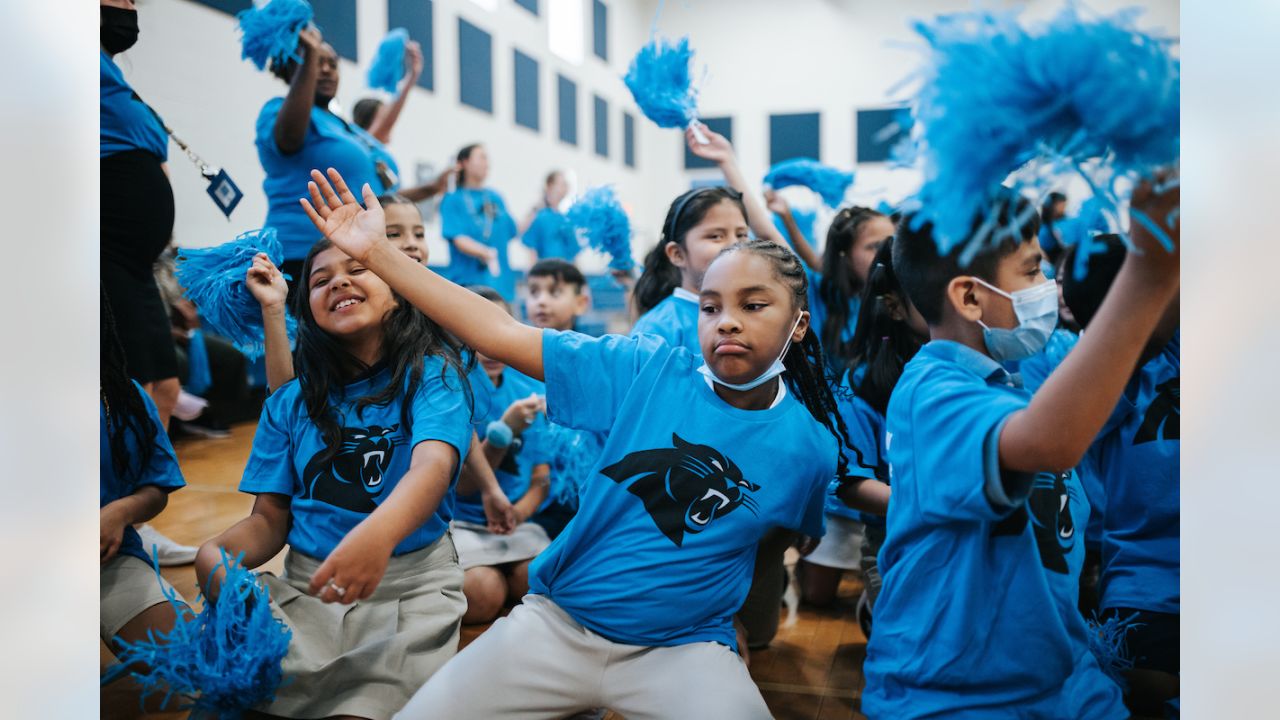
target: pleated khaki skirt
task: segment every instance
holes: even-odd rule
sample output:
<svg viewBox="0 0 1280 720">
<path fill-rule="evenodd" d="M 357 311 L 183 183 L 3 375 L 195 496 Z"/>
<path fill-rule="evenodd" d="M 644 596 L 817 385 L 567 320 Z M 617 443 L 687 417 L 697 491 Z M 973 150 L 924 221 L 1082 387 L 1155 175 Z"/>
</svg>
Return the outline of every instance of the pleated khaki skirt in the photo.
<svg viewBox="0 0 1280 720">
<path fill-rule="evenodd" d="M 391 558 L 385 575 L 372 596 L 351 605 L 325 603 L 307 593 L 310 578 L 323 561 L 289 550 L 282 578 L 267 574 L 260 576 L 270 591 L 272 611 L 294 632 L 283 665 L 284 679 L 273 702 L 254 708 L 268 714 L 291 718 L 323 718 L 336 715 L 351 715 L 379 720 L 389 720 L 443 664 L 457 653 L 461 618 L 467 607 L 462 588 L 463 574 L 449 533 L 420 550 Z"/>
</svg>

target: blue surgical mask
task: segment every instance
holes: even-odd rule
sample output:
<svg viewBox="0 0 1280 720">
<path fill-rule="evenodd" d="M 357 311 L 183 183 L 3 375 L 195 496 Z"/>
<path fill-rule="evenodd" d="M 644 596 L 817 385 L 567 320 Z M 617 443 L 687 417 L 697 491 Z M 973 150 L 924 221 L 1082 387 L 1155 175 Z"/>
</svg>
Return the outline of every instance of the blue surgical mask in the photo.
<svg viewBox="0 0 1280 720">
<path fill-rule="evenodd" d="M 697 371 L 722 386 L 735 391 L 747 391 L 758 387 L 772 379 L 781 375 L 786 369 L 783 360 L 791 345 L 793 336 L 802 316 L 798 316 L 789 333 L 785 345 L 778 357 L 767 370 L 756 378 L 746 383 L 738 384 L 729 383 L 716 376 L 713 371 L 704 361 Z"/>
<path fill-rule="evenodd" d="M 1019 324 L 1013 328 L 991 328 L 978 319 L 978 323 L 983 327 L 985 345 L 992 358 L 999 362 L 1023 360 L 1040 352 L 1046 345 L 1058 322 L 1058 308 L 1057 285 L 1051 280 L 1010 294 L 975 276 L 972 279 L 998 294 L 1011 300 Z"/>
</svg>

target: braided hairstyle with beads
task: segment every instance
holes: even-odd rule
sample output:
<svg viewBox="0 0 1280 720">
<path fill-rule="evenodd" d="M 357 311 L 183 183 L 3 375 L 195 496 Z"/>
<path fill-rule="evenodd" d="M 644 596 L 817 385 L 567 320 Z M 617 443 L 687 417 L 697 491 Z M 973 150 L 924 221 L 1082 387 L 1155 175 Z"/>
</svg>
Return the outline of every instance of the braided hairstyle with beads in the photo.
<svg viewBox="0 0 1280 720">
<path fill-rule="evenodd" d="M 783 359 L 786 370 L 783 376 L 788 388 L 818 422 L 836 438 L 839 450 L 838 463 L 838 478 L 842 487 L 864 478 L 849 475 L 850 455 L 845 451 L 852 450 L 854 460 L 859 466 L 870 469 L 875 467 L 864 460 L 860 450 L 853 446 L 827 376 L 822 347 L 815 330 L 811 325 L 800 342 L 791 344 Z M 720 256 L 735 252 L 749 252 L 769 261 L 777 278 L 790 289 L 795 307 L 808 311 L 808 279 L 800 260 L 790 249 L 768 240 L 754 238 L 731 246 L 721 251 Z"/>
</svg>

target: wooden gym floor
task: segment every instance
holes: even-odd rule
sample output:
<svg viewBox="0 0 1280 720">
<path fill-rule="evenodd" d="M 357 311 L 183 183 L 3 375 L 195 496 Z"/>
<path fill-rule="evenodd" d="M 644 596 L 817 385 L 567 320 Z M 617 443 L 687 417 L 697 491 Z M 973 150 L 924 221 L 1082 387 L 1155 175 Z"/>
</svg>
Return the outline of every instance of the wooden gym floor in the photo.
<svg viewBox="0 0 1280 720">
<path fill-rule="evenodd" d="M 783 626 L 769 649 L 752 652 L 750 670 L 775 717 L 781 720 L 847 720 L 865 717 L 857 711 L 862 683 L 861 667 L 867 642 L 853 618 L 852 607 L 861 589 L 858 580 L 847 577 L 840 588 L 841 608 L 822 612 L 802 607 L 789 625 L 783 608 Z M 233 427 L 232 438 L 212 440 L 183 440 L 175 446 L 188 486 L 172 495 L 168 507 L 152 524 L 160 531 L 179 542 L 196 546 L 248 514 L 253 498 L 236 490 L 250 449 L 255 424 L 249 423 Z M 150 720 L 184 720 L 186 712 L 157 712 L 140 714 L 136 696 L 118 682 L 102 692 L 102 718 L 146 718 Z M 193 565 L 163 568 L 163 576 L 191 602 L 196 596 Z M 484 631 L 483 625 L 463 628 L 462 646 Z M 283 553 L 262 568 L 271 572 L 282 571 Z M 113 662 L 113 655 L 99 643 L 102 668 Z M 621 717 L 611 713 L 610 720 Z"/>
</svg>

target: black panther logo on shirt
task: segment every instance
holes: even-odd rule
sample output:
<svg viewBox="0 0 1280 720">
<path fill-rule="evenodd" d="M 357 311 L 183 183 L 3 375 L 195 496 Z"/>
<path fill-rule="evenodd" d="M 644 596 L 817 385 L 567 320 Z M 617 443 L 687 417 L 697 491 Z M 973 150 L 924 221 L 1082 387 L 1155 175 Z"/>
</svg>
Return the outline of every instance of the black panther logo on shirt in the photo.
<svg viewBox="0 0 1280 720">
<path fill-rule="evenodd" d="M 686 533 L 695 534 L 704 531 L 712 521 L 743 505 L 754 514 L 758 514 L 757 501 L 745 492 L 758 490 L 760 486 L 744 478 L 739 468 L 723 454 L 709 446 L 690 443 L 672 434 L 673 449 L 656 449 L 633 452 L 600 472 L 620 484 L 636 477 L 627 490 L 641 499 L 659 530 L 677 546 L 681 546 Z"/>
<path fill-rule="evenodd" d="M 1026 503 L 994 526 L 991 532 L 991 536 L 1014 536 L 1021 535 L 1030 519 L 1042 564 L 1045 569 L 1056 573 L 1065 574 L 1069 571 L 1067 557 L 1073 548 L 1075 540 L 1075 528 L 1071 513 L 1071 499 L 1066 483 L 1067 475 L 1061 474 L 1039 473 L 1034 480 L 1030 495 Z"/>
<path fill-rule="evenodd" d="M 302 496 L 355 512 L 370 513 L 378 507 L 373 499 L 381 493 L 385 476 L 395 449 L 402 441 L 392 435 L 400 426 L 394 425 L 390 427 L 372 426 L 365 428 L 342 427 L 341 434 L 342 443 L 338 452 L 326 461 L 323 452 L 316 453 L 304 469 L 303 477 L 304 491 Z"/>
<path fill-rule="evenodd" d="M 1180 377 L 1174 377 L 1157 386 L 1157 394 L 1152 400 L 1146 411 L 1143 421 L 1135 434 L 1133 441 L 1134 445 L 1160 440 L 1180 440 Z"/>
</svg>

